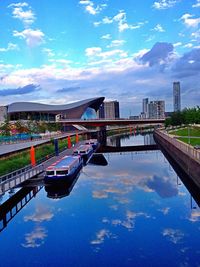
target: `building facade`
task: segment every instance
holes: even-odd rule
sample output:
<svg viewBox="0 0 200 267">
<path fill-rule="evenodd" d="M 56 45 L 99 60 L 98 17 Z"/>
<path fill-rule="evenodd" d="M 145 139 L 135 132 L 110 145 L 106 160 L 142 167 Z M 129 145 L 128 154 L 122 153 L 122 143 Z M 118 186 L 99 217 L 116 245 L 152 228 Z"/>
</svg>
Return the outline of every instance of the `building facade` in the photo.
<svg viewBox="0 0 200 267">
<path fill-rule="evenodd" d="M 142 110 L 141 117 L 145 119 L 148 118 L 149 118 L 149 110 L 148 103 L 149 105 L 148 98 L 144 98 L 146 99 L 143 99 L 142 104 Z"/>
<path fill-rule="evenodd" d="M 174 82 L 173 85 L 173 102 L 174 112 L 180 111 L 181 109 L 181 101 L 180 86 L 180 82 Z"/>
<path fill-rule="evenodd" d="M 7 107 L 5 106 L 0 106 L 0 123 L 4 122 L 7 117 Z"/>
<path fill-rule="evenodd" d="M 84 100 L 69 104 L 63 105 L 50 105 L 38 103 L 28 102 L 18 102 L 10 104 L 4 107 L 0 107 L 0 118 L 4 118 L 3 122 L 7 116 L 10 121 L 23 120 L 27 120 L 44 121 L 48 122 L 49 121 L 54 122 L 60 118 L 65 119 L 88 119 L 97 117 L 97 111 L 104 100 L 104 97 L 99 97 L 97 98 L 93 98 Z"/>
<path fill-rule="evenodd" d="M 109 101 L 107 102 L 102 102 L 104 103 L 100 106 L 99 111 L 99 118 L 103 118 L 110 119 L 120 118 L 119 103 L 118 101 Z"/>
<path fill-rule="evenodd" d="M 165 101 L 160 100 L 158 101 L 150 101 L 149 105 L 148 103 L 149 117 L 151 119 L 161 119 L 165 118 Z"/>
</svg>

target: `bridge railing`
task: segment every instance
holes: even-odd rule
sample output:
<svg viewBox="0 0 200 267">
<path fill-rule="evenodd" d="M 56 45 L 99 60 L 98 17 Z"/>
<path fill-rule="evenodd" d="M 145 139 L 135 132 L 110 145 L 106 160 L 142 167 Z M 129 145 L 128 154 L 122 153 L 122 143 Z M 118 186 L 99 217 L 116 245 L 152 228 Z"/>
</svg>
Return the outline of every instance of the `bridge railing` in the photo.
<svg viewBox="0 0 200 267">
<path fill-rule="evenodd" d="M 190 145 L 187 144 L 179 140 L 178 140 L 171 135 L 164 131 L 160 130 L 156 130 L 156 133 L 179 149 L 187 154 L 193 158 L 198 161 L 200 161 L 200 151 L 196 149 Z"/>
<path fill-rule="evenodd" d="M 0 186 L 0 194 L 2 194 L 8 190 L 12 188 L 17 186 L 23 182 L 31 178 L 44 171 L 44 166 L 45 165 L 41 164 L 29 169 L 22 171 L 24 172 L 19 173 L 16 175 L 9 178 L 7 176 L 7 179 L 3 181 L 1 181 Z"/>
</svg>

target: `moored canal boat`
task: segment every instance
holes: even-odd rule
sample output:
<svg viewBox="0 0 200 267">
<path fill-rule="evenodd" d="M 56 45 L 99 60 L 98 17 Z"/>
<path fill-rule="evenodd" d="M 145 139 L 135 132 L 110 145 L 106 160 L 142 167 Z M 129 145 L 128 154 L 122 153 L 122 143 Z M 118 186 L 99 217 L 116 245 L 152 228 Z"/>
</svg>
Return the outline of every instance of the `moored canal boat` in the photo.
<svg viewBox="0 0 200 267">
<path fill-rule="evenodd" d="M 61 181 L 72 178 L 73 177 L 78 174 L 78 173 L 82 167 L 83 162 L 81 157 L 79 156 L 65 156 L 59 160 L 51 165 L 46 169 L 45 174 L 44 181 L 47 182 Z"/>
<path fill-rule="evenodd" d="M 98 139 L 88 139 L 90 140 L 86 140 L 85 143 L 87 145 L 91 145 L 94 151 L 95 150 L 97 149 L 99 144 L 97 140 Z"/>
<path fill-rule="evenodd" d="M 93 151 L 93 147 L 90 145 L 82 145 L 78 146 L 75 150 L 74 148 L 73 155 L 78 155 L 82 157 L 83 158 L 87 158 L 87 159 L 92 155 Z"/>
</svg>

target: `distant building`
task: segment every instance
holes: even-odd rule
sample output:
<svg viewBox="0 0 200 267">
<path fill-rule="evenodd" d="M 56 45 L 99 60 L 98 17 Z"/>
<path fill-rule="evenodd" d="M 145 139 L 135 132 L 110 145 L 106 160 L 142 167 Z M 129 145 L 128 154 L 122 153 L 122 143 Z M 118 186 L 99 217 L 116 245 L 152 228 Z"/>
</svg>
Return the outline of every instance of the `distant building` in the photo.
<svg viewBox="0 0 200 267">
<path fill-rule="evenodd" d="M 173 85 L 173 100 L 174 112 L 180 111 L 181 109 L 181 102 L 180 87 L 180 82 L 174 82 Z"/>
<path fill-rule="evenodd" d="M 7 107 L 5 106 L 0 106 L 0 123 L 5 121 L 5 120 L 7 117 Z"/>
<path fill-rule="evenodd" d="M 144 98 L 146 99 L 143 99 L 142 106 L 142 114 L 141 112 L 142 118 L 148 118 L 149 117 L 148 102 L 148 98 Z"/>
<path fill-rule="evenodd" d="M 118 118 L 120 117 L 119 106 L 119 102 L 115 100 L 116 101 L 113 101 L 103 102 L 99 109 L 99 118 L 103 118 L 110 119 Z"/>
<path fill-rule="evenodd" d="M 138 115 L 133 115 L 128 117 L 130 118 L 128 119 L 135 120 L 139 120 L 140 118 L 140 116 Z"/>
<path fill-rule="evenodd" d="M 90 119 L 96 118 L 96 113 L 100 105 L 104 102 L 104 97 L 98 97 L 84 100 L 73 103 L 62 105 L 50 105 L 38 103 L 28 102 L 16 102 L 0 108 L 0 121 L 3 122 L 7 116 L 10 121 L 25 120 L 48 121 L 55 122 L 58 118 L 67 119 Z"/>
<path fill-rule="evenodd" d="M 150 101 L 149 105 L 148 103 L 149 117 L 151 119 L 160 119 L 165 118 L 165 101 L 160 100 L 158 101 Z"/>
</svg>

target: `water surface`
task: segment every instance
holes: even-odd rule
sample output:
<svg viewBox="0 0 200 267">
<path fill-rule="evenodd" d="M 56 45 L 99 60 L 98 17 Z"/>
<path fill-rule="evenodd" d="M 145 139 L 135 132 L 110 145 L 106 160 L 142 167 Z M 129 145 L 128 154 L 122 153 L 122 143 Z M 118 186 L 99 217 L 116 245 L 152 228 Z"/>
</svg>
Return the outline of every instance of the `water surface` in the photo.
<svg viewBox="0 0 200 267">
<path fill-rule="evenodd" d="M 77 180 L 70 188 L 63 186 L 62 190 L 57 188 L 54 193 L 51 187 L 42 188 L 18 214 L 14 217 L 0 234 L 1 258 L 1 266 L 61 266 L 189 266 L 200 266 L 200 240 L 199 236 L 200 224 L 200 211 L 198 206 L 161 152 L 156 150 L 146 152 L 110 153 L 104 155 L 108 163 L 106 166 L 88 165 L 83 168 Z M 134 137 L 128 140 L 128 146 L 135 141 Z M 59 196 L 59 192 L 63 198 L 48 198 L 47 194 L 52 197 Z"/>
</svg>

